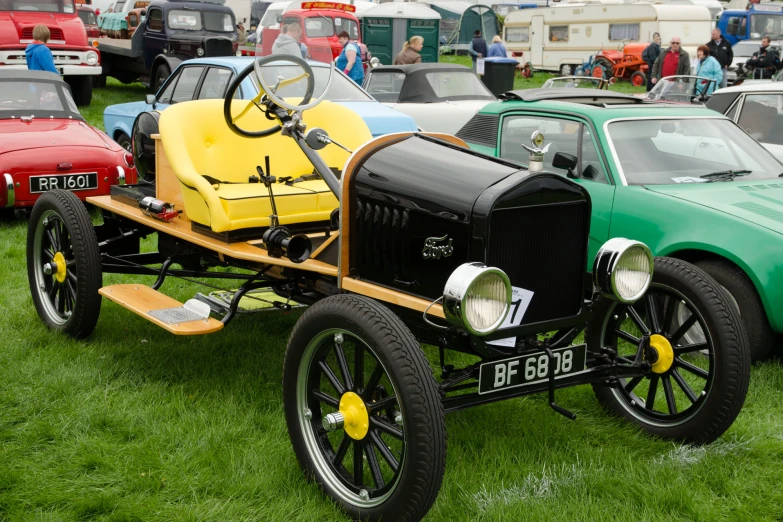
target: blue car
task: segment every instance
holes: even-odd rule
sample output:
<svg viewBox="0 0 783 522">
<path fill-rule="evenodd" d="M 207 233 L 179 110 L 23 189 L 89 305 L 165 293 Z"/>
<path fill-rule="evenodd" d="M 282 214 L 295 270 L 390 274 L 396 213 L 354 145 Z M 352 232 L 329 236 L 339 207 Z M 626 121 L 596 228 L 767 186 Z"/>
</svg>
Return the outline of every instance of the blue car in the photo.
<svg viewBox="0 0 783 522">
<path fill-rule="evenodd" d="M 214 57 L 187 60 L 176 68 L 154 97 L 150 95 L 146 101 L 133 102 L 108 106 L 104 112 L 104 126 L 106 133 L 127 150 L 131 150 L 131 136 L 133 124 L 137 115 L 143 112 L 163 109 L 175 103 L 199 99 L 223 98 L 230 81 L 254 61 L 254 57 Z M 326 99 L 348 107 L 363 118 L 374 137 L 395 132 L 418 131 L 414 118 L 379 103 L 340 71 L 336 69 Z M 323 86 L 329 77 L 329 65 L 321 62 L 309 61 L 315 73 L 315 93 L 323 92 Z M 249 100 L 258 94 L 259 90 L 251 73 L 240 85 L 239 97 Z"/>
</svg>

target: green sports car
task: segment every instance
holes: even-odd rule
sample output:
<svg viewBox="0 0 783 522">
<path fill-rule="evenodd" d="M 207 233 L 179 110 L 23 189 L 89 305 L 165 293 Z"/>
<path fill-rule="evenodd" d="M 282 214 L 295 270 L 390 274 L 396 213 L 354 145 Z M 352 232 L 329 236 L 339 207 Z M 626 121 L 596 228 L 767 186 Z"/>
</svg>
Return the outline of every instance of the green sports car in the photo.
<svg viewBox="0 0 783 522">
<path fill-rule="evenodd" d="M 655 255 L 674 257 L 689 261 L 713 276 L 733 296 L 747 330 L 754 361 L 765 358 L 779 341 L 783 325 L 783 165 L 732 121 L 703 106 L 650 103 L 622 93 L 576 89 L 532 89 L 507 93 L 502 100 L 485 106 L 457 133 L 472 149 L 527 165 L 531 154 L 525 149 L 536 130 L 545 136 L 544 169 L 566 176 L 587 187 L 593 201 L 589 260 L 606 240 L 615 236 L 636 239 L 648 244 Z M 689 342 L 703 342 L 703 332 L 693 327 L 685 336 Z M 672 321 L 684 325 L 688 320 L 683 307 L 673 311 Z"/>
</svg>

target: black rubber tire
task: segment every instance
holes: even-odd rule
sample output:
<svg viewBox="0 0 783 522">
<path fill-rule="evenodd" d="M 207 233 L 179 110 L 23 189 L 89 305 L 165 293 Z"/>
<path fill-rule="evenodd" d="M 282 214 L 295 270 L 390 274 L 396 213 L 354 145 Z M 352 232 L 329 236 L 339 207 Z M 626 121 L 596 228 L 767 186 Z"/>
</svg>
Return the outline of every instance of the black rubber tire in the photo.
<svg viewBox="0 0 783 522">
<path fill-rule="evenodd" d="M 81 200 L 71 192 L 63 190 L 53 190 L 43 193 L 34 205 L 28 226 L 27 253 L 28 278 L 34 304 L 40 318 L 51 329 L 79 339 L 89 336 L 96 326 L 100 312 L 101 297 L 98 291 L 102 285 L 102 275 L 100 255 L 97 239 L 89 213 Z M 45 214 L 55 213 L 64 225 L 68 235 L 71 248 L 66 251 L 66 260 L 71 259 L 76 262 L 72 270 L 76 277 L 75 290 L 75 302 L 70 317 L 64 322 L 57 323 L 43 301 L 45 292 L 40 288 L 41 276 L 36 276 L 35 255 L 36 231 Z"/>
<path fill-rule="evenodd" d="M 70 86 L 72 95 L 77 106 L 89 106 L 91 102 L 93 85 L 91 76 L 65 76 L 66 83 Z"/>
<path fill-rule="evenodd" d="M 704 444 L 714 441 L 728 429 L 737 417 L 744 403 L 750 379 L 750 354 L 747 337 L 738 313 L 721 288 L 708 274 L 687 262 L 672 258 L 656 257 L 652 286 L 674 288 L 692 302 L 704 320 L 702 327 L 706 326 L 714 345 L 714 371 L 709 391 L 700 408 L 692 415 L 682 422 L 670 425 L 655 425 L 631 414 L 625 401 L 616 395 L 620 393 L 607 386 L 593 385 L 594 391 L 601 405 L 611 413 L 635 423 L 653 435 L 694 444 Z M 586 333 L 586 341 L 591 351 L 603 345 L 603 330 L 618 304 L 610 299 L 603 299 L 597 306 L 596 313 Z"/>
<path fill-rule="evenodd" d="M 105 73 L 100 75 L 92 76 L 92 84 L 93 88 L 105 88 L 106 86 L 107 77 Z"/>
<path fill-rule="evenodd" d="M 414 336 L 403 322 L 385 306 L 369 298 L 352 295 L 338 295 L 321 300 L 309 308 L 296 324 L 289 341 L 284 362 L 283 377 L 284 404 L 288 429 L 296 455 L 307 476 L 319 484 L 330 497 L 353 518 L 358 520 L 410 522 L 422 520 L 437 497 L 445 471 L 446 447 L 446 432 L 444 412 L 438 388 L 427 360 Z M 401 471 L 396 488 L 384 502 L 371 508 L 360 508 L 341 499 L 320 474 L 304 440 L 302 428 L 310 428 L 301 424 L 297 410 L 297 377 L 301 361 L 309 343 L 321 333 L 336 328 L 350 332 L 361 338 L 383 364 L 398 395 L 406 439 Z"/>
<path fill-rule="evenodd" d="M 751 362 L 758 362 L 767 359 L 777 344 L 776 334 L 771 327 L 761 300 L 753 284 L 744 271 L 735 265 L 721 260 L 705 260 L 693 263 L 711 276 L 732 295 L 739 308 L 739 313 L 748 338 L 750 350 Z"/>
<path fill-rule="evenodd" d="M 171 74 L 171 70 L 167 64 L 162 63 L 154 71 L 151 79 L 150 86 L 152 93 L 156 93 L 160 91 L 160 89 L 167 79 Z"/>
<path fill-rule="evenodd" d="M 120 132 L 117 136 L 115 140 L 117 143 L 127 151 L 132 153 L 132 141 L 130 137 L 126 134 L 124 132 Z"/>
</svg>

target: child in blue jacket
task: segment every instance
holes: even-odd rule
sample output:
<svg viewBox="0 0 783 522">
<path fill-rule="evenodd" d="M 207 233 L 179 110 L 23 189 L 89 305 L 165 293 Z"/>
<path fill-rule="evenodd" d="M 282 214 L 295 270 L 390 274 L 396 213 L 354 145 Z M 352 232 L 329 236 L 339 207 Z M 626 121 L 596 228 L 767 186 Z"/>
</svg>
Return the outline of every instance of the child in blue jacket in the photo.
<svg viewBox="0 0 783 522">
<path fill-rule="evenodd" d="M 50 32 L 47 26 L 40 24 L 33 29 L 33 34 L 34 42 L 27 47 L 25 51 L 26 59 L 29 70 L 41 70 L 60 74 L 55 66 L 52 53 L 48 48 L 46 44 L 50 38 Z"/>
</svg>

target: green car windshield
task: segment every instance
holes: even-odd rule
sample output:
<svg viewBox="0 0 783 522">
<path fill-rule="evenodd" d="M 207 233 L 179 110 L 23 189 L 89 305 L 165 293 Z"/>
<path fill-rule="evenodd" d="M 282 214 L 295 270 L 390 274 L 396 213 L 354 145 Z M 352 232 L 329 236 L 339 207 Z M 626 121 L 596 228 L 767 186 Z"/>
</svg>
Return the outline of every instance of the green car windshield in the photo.
<svg viewBox="0 0 783 522">
<path fill-rule="evenodd" d="M 710 180 L 702 176 L 724 171 L 741 171 L 741 180 L 778 178 L 783 171 L 783 166 L 762 146 L 728 119 L 650 119 L 617 121 L 608 124 L 608 134 L 618 166 L 629 185 L 667 184 L 705 182 Z"/>
</svg>

